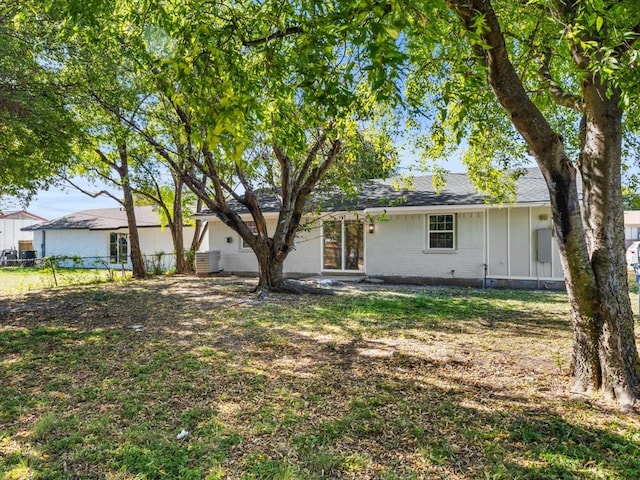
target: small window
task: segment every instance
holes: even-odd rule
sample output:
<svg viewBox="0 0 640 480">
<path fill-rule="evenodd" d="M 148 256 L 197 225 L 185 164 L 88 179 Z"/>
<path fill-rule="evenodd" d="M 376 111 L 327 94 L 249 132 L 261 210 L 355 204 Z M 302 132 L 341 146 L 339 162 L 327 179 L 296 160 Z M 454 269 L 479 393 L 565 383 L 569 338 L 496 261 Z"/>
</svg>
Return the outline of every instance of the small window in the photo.
<svg viewBox="0 0 640 480">
<path fill-rule="evenodd" d="M 245 221 L 245 223 L 250 230 L 254 236 L 258 234 L 258 230 L 255 222 L 253 221 Z M 242 237 L 240 237 L 241 241 L 241 248 L 244 249 L 250 249 L 250 247 Z"/>
<path fill-rule="evenodd" d="M 128 234 L 120 233 L 110 233 L 110 242 L 109 249 L 110 263 L 117 264 L 124 264 L 128 263 Z"/>
<path fill-rule="evenodd" d="M 444 214 L 442 215 L 428 215 L 427 228 L 427 249 L 455 249 L 455 216 L 452 214 Z"/>
</svg>

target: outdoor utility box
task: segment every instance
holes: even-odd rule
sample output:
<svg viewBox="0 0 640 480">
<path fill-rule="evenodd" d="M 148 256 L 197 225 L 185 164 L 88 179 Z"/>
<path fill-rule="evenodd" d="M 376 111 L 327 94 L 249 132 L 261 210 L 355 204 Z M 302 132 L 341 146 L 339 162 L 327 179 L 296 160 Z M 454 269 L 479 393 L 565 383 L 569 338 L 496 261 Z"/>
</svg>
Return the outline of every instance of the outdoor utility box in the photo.
<svg viewBox="0 0 640 480">
<path fill-rule="evenodd" d="M 220 271 L 220 266 L 219 268 L 221 254 L 219 250 L 212 250 L 214 251 L 200 252 L 196 252 L 195 266 L 197 275 L 204 275 Z"/>
<path fill-rule="evenodd" d="M 537 262 L 542 263 L 551 263 L 552 259 L 552 230 L 547 228 L 543 229 L 536 229 L 537 243 Z"/>
</svg>

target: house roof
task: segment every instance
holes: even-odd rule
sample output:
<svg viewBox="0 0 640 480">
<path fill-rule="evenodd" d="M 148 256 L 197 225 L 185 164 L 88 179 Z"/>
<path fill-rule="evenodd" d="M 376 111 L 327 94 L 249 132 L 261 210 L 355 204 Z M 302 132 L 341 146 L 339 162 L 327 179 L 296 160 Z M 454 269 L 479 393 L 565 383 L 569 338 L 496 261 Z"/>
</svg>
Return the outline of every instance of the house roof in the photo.
<svg viewBox="0 0 640 480">
<path fill-rule="evenodd" d="M 315 204 L 320 204 L 323 211 L 335 211 L 362 210 L 385 207 L 389 208 L 398 207 L 462 206 L 483 205 L 488 203 L 488 196 L 479 193 L 466 174 L 453 173 L 445 175 L 445 186 L 437 191 L 433 184 L 433 176 L 416 176 L 409 180 L 410 186 L 403 188 L 403 180 L 399 178 L 383 180 L 373 180 L 365 183 L 356 198 L 349 198 L 339 194 L 332 195 L 323 200 L 315 199 Z M 544 178 L 538 168 L 525 169 L 525 174 L 518 179 L 516 187 L 516 204 L 549 203 L 549 193 Z M 280 211 L 280 203 L 273 194 L 260 197 L 259 203 L 264 213 Z M 196 215 L 205 217 L 213 215 L 211 211 L 206 210 Z M 231 207 L 242 213 L 248 212 L 236 204 Z"/>
<path fill-rule="evenodd" d="M 19 211 L 10 211 L 0 215 L 0 219 L 10 219 L 14 218 L 21 219 L 25 219 L 23 218 L 34 220 L 40 222 L 46 222 L 47 219 L 31 213 L 25 210 L 21 210 Z"/>
<path fill-rule="evenodd" d="M 92 230 L 114 230 L 128 227 L 126 213 L 124 208 L 108 208 L 104 209 L 90 209 L 77 212 L 53 220 L 23 228 L 22 231 L 47 230 L 64 230 L 68 229 L 73 230 L 83 229 Z M 160 227 L 159 215 L 153 211 L 153 206 L 135 207 L 136 222 L 138 227 Z"/>
</svg>

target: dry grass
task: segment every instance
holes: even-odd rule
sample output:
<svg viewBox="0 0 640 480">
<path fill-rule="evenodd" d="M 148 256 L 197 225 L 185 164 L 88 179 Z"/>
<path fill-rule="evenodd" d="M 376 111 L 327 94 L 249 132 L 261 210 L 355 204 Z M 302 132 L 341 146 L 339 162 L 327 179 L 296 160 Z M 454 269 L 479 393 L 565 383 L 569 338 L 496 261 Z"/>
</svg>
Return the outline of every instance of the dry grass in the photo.
<svg viewBox="0 0 640 480">
<path fill-rule="evenodd" d="M 570 402 L 566 391 L 571 332 L 565 295 L 550 293 L 421 288 L 344 288 L 334 297 L 276 295 L 263 302 L 252 299 L 246 282 L 174 277 L 141 282 L 60 289 L 17 297 L 0 311 L 0 466 L 1 478 L 88 478 L 401 479 L 551 478 L 640 479 L 640 423 L 635 415 L 623 415 L 598 399 Z M 190 432 L 186 439 L 175 438 L 182 428 Z"/>
</svg>

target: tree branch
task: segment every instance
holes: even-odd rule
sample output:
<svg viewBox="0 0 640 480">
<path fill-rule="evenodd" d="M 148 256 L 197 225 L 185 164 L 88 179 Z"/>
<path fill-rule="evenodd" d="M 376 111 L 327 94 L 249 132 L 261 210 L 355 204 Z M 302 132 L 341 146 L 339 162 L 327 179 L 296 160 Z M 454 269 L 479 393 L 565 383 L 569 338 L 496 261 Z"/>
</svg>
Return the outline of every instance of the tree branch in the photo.
<svg viewBox="0 0 640 480">
<path fill-rule="evenodd" d="M 84 189 L 72 181 L 67 176 L 62 176 L 61 178 L 75 189 L 88 196 L 94 199 L 104 195 L 109 197 L 113 199 L 121 205 L 124 205 L 123 201 L 112 194 L 106 190 L 102 190 L 96 193 L 94 192 L 90 192 Z"/>
<path fill-rule="evenodd" d="M 323 131 L 307 155 L 304 163 L 299 172 L 295 182 L 297 185 L 301 185 L 305 182 L 308 172 L 311 167 L 313 161 L 316 157 L 318 153 L 326 141 L 327 135 L 325 131 Z"/>
<path fill-rule="evenodd" d="M 565 107 L 570 108 L 578 112 L 584 112 L 584 104 L 583 100 L 580 96 L 572 94 L 564 90 L 561 85 L 556 82 L 553 78 L 550 71 L 551 52 L 546 50 L 539 72 L 542 80 L 547 86 L 553 100 L 558 104 Z"/>
<path fill-rule="evenodd" d="M 291 183 L 291 161 L 289 157 L 285 155 L 279 146 L 275 145 L 272 148 L 275 156 L 279 163 L 280 167 L 280 176 L 282 203 L 287 210 L 290 208 L 291 193 L 292 195 L 290 181 Z"/>
<path fill-rule="evenodd" d="M 263 38 L 259 38 L 252 40 L 243 40 L 242 45 L 246 47 L 251 47 L 265 44 L 270 42 L 270 41 L 286 37 L 291 35 L 304 33 L 304 29 L 299 26 L 292 26 L 294 27 L 289 27 L 283 30 L 277 30 Z"/>
<path fill-rule="evenodd" d="M 302 215 L 303 210 L 309 195 L 313 189 L 324 176 L 326 172 L 333 164 L 341 151 L 342 145 L 341 140 L 334 140 L 329 151 L 320 165 L 312 169 L 307 179 L 298 189 L 295 199 L 291 215 L 297 217 L 297 222 Z M 284 242 L 288 246 L 293 242 L 296 232 L 288 228 Z"/>
<path fill-rule="evenodd" d="M 537 159 L 562 158 L 564 162 L 570 163 L 566 155 L 549 155 L 550 150 L 563 149 L 561 138 L 553 129 L 542 113 L 529 97 L 510 59 L 500 24 L 490 0 L 448 0 L 447 5 L 461 16 L 467 29 L 474 33 L 473 24 L 481 17 L 486 27 L 480 36 L 487 47 L 483 49 L 487 67 L 487 79 L 497 99 L 509 117 L 514 126 L 524 138 Z M 561 170 L 563 166 L 555 165 L 556 169 Z"/>
</svg>

